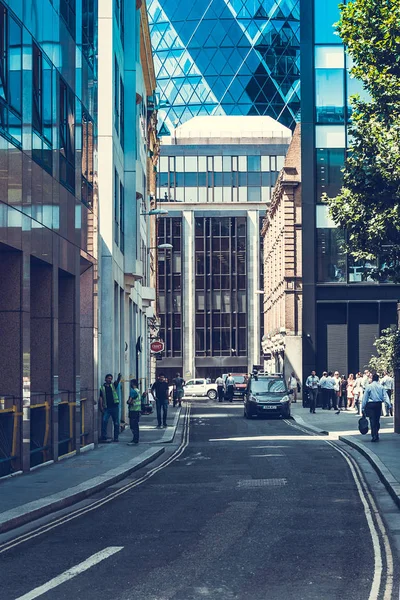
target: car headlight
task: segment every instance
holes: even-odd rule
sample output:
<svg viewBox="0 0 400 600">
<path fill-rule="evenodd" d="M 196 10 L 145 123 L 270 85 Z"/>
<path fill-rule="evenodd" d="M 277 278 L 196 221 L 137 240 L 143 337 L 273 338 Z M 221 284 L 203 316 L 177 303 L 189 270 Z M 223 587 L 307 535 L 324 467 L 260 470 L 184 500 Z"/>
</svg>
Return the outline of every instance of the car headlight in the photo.
<svg viewBox="0 0 400 600">
<path fill-rule="evenodd" d="M 290 402 L 288 401 L 290 400 L 288 395 L 284 396 L 280 401 L 282 403 Z"/>
</svg>

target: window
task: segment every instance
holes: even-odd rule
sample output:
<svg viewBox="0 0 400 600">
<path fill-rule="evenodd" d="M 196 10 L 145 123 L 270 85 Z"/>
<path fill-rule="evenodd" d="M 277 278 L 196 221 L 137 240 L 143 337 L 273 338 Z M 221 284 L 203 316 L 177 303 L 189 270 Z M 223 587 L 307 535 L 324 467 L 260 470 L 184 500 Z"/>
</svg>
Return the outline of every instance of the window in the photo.
<svg viewBox="0 0 400 600">
<path fill-rule="evenodd" d="M 59 85 L 59 115 L 60 159 L 60 182 L 73 192 L 75 189 L 75 166 L 74 162 L 75 156 L 75 97 L 70 87 L 64 81 L 60 76 Z"/>
<path fill-rule="evenodd" d="M 94 165 L 94 132 L 93 130 L 94 126 L 93 121 L 88 113 L 83 110 L 82 113 L 82 194 L 81 198 L 83 203 L 91 209 L 93 202 Z"/>
<path fill-rule="evenodd" d="M 124 85 L 121 77 L 120 80 L 120 141 L 122 149 L 124 149 Z"/>
<path fill-rule="evenodd" d="M 337 0 L 314 0 L 315 22 L 315 43 L 333 43 L 340 44 L 341 40 L 335 32 L 334 23 L 338 22 L 340 17 L 339 4 Z"/>
<path fill-rule="evenodd" d="M 345 158 L 345 149 L 317 149 L 316 155 L 317 165 L 317 173 L 316 177 L 317 187 L 317 201 L 319 203 L 324 192 L 330 197 L 335 197 L 341 189 L 343 177 L 342 170 Z"/>
<path fill-rule="evenodd" d="M 0 2 L 0 127 L 2 134 L 14 144 L 21 148 L 22 145 L 22 30 L 20 24 L 10 15 L 5 7 Z"/>
<path fill-rule="evenodd" d="M 76 31 L 76 0 L 60 0 L 60 14 L 65 22 L 68 29 L 75 41 Z"/>
<path fill-rule="evenodd" d="M 32 158 L 51 173 L 52 169 L 52 66 L 37 44 L 33 42 L 32 49 L 32 136 Z"/>
<path fill-rule="evenodd" d="M 115 130 L 119 136 L 120 113 L 119 115 L 120 109 L 120 83 L 119 68 L 116 56 L 115 58 L 114 63 L 114 122 Z"/>
<path fill-rule="evenodd" d="M 115 168 L 114 175 L 114 240 L 117 245 L 119 245 L 119 220 L 120 216 L 119 197 L 119 178 L 117 170 Z"/>
<path fill-rule="evenodd" d="M 82 0 L 82 51 L 84 55 L 87 59 L 90 64 L 93 65 L 95 52 L 94 49 L 94 0 Z"/>
<path fill-rule="evenodd" d="M 323 46 L 315 48 L 315 59 L 316 69 L 315 73 L 316 83 L 316 114 L 318 123 L 343 123 L 345 118 L 344 111 L 344 107 L 345 103 L 344 98 L 344 49 L 340 46 Z"/>
<path fill-rule="evenodd" d="M 342 230 L 335 228 L 317 228 L 317 260 L 318 282 L 345 282 L 347 277 L 346 270 L 346 255 L 343 248 L 344 240 L 344 234 Z"/>
<path fill-rule="evenodd" d="M 260 171 L 261 169 L 261 157 L 259 156 L 248 156 L 247 159 L 247 170 L 251 172 L 252 171 Z"/>
<path fill-rule="evenodd" d="M 248 195 L 247 201 L 250 202 L 261 202 L 261 188 L 259 187 L 248 187 L 247 191 Z"/>
</svg>

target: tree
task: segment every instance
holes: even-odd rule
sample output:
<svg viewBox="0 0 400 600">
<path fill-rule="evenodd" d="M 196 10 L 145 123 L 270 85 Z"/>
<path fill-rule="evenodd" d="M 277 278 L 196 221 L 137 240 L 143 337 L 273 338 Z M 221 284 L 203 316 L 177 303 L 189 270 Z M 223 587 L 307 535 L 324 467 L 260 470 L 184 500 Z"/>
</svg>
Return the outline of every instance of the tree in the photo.
<svg viewBox="0 0 400 600">
<path fill-rule="evenodd" d="M 337 29 L 355 63 L 350 75 L 364 82 L 363 86 L 369 96 L 369 100 L 361 100 L 359 96 L 352 98 L 352 121 L 349 127 L 351 143 L 345 165 L 341 193 L 335 198 L 324 198 L 328 202 L 332 219 L 346 231 L 347 252 L 359 261 L 376 261 L 377 268 L 370 272 L 373 278 L 400 282 L 400 2 L 396 0 L 354 0 L 346 5 L 341 5 L 341 16 Z"/>
<path fill-rule="evenodd" d="M 377 351 L 377 355 L 372 356 L 368 366 L 370 370 L 381 374 L 385 372 L 393 373 L 394 370 L 399 367 L 400 355 L 400 330 L 393 328 L 389 328 L 382 331 L 380 337 L 375 340 L 374 345 Z"/>
</svg>

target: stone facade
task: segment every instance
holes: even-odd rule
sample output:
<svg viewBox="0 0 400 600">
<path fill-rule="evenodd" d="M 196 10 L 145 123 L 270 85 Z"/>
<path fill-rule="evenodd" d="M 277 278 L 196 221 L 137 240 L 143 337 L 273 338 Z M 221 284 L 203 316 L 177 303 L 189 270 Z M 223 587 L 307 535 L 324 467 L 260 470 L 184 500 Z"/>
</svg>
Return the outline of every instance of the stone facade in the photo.
<svg viewBox="0 0 400 600">
<path fill-rule="evenodd" d="M 300 125 L 297 125 L 283 168 L 279 174 L 269 208 L 264 219 L 262 231 L 264 252 L 264 336 L 262 342 L 266 370 L 284 372 L 288 374 L 293 370 L 301 378 L 302 300 L 302 255 L 301 232 L 301 170 Z"/>
</svg>

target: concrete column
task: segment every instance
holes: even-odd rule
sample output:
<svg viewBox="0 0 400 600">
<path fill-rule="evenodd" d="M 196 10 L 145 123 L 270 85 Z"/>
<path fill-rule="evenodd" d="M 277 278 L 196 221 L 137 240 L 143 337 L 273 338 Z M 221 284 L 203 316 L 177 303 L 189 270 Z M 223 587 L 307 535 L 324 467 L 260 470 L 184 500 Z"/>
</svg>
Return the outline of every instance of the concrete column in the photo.
<svg viewBox="0 0 400 600">
<path fill-rule="evenodd" d="M 81 412 L 83 416 L 83 430 L 89 434 L 82 438 L 82 444 L 88 444 L 97 441 L 98 430 L 97 425 L 97 414 L 98 408 L 96 403 L 98 392 L 97 379 L 95 369 L 95 352 L 96 330 L 94 320 L 94 266 L 90 266 L 89 263 L 82 266 L 86 268 L 80 276 L 80 380 Z"/>
<path fill-rule="evenodd" d="M 248 331 L 248 372 L 252 370 L 253 365 L 259 363 L 261 349 L 259 295 L 256 293 L 259 288 L 259 282 L 260 272 L 259 268 L 260 260 L 260 249 L 259 212 L 254 210 L 248 212 L 247 219 L 247 306 L 248 321 L 247 323 Z"/>
<path fill-rule="evenodd" d="M 182 310 L 183 326 L 182 330 L 183 334 L 183 378 L 195 377 L 195 275 L 194 252 L 195 220 L 193 211 L 183 211 L 182 218 L 182 241 L 183 245 L 182 252 L 182 292 Z"/>
</svg>

